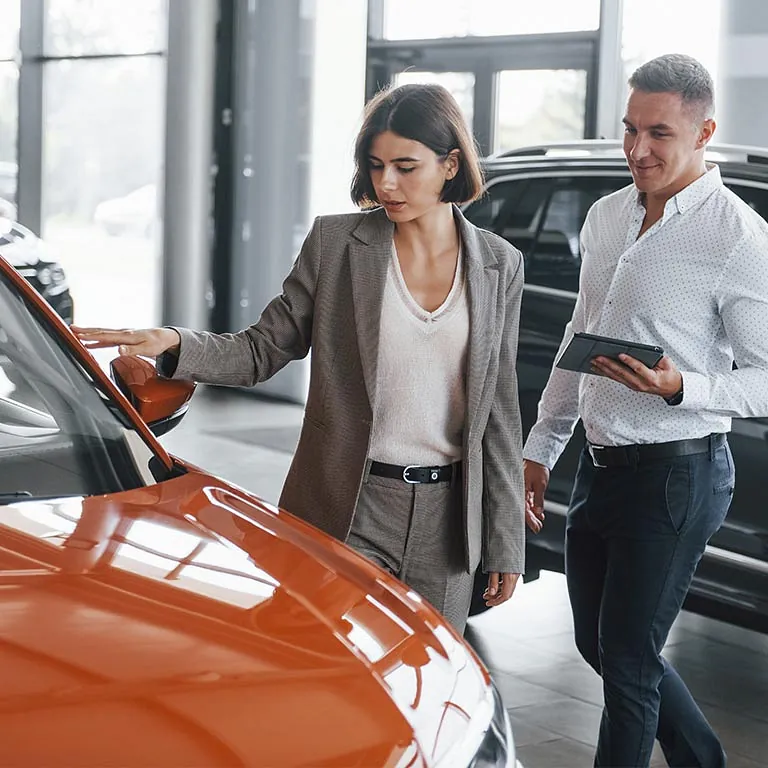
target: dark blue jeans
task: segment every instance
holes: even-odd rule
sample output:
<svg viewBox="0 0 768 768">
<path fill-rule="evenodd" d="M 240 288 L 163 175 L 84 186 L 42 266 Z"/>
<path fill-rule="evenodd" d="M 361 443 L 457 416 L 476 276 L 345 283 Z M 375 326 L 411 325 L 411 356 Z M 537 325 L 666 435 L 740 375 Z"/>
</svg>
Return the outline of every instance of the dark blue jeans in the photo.
<svg viewBox="0 0 768 768">
<path fill-rule="evenodd" d="M 616 768 L 648 766 L 655 738 L 659 739 L 669 765 L 719 768 L 727 762 L 718 738 L 675 669 L 660 655 L 672 624 L 678 614 L 705 546 L 726 517 L 734 486 L 734 469 L 730 450 L 726 442 L 706 453 L 642 463 L 634 468 L 595 468 L 587 452 L 582 453 L 570 506 L 566 532 L 566 573 L 574 620 L 576 644 L 584 659 L 603 677 L 604 703 L 595 766 Z"/>
</svg>

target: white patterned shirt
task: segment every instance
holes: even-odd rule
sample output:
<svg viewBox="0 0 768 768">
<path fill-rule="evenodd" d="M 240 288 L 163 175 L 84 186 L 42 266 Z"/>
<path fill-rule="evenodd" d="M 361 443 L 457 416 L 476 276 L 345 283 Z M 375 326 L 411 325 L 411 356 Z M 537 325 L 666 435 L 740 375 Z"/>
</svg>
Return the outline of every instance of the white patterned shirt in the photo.
<svg viewBox="0 0 768 768">
<path fill-rule="evenodd" d="M 525 444 L 524 457 L 552 468 L 581 417 L 589 441 L 603 446 L 664 442 L 729 431 L 732 417 L 768 417 L 768 224 L 723 183 L 716 166 L 667 201 L 662 217 L 638 238 L 646 210 L 634 184 L 598 200 L 590 209 L 581 232 L 582 267 L 579 293 L 571 322 L 566 327 L 560 353 L 577 331 L 661 346 L 683 376 L 684 396 L 681 405 L 671 407 L 659 396 L 635 392 L 621 384 L 604 377 L 553 368 L 539 405 L 538 419 Z"/>
</svg>

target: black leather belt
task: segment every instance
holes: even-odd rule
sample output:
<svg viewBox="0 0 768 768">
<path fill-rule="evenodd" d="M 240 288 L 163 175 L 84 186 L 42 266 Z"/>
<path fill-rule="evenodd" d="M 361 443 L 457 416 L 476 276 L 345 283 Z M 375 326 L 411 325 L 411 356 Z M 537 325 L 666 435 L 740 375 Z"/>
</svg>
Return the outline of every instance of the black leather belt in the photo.
<svg viewBox="0 0 768 768">
<path fill-rule="evenodd" d="M 621 446 L 600 446 L 587 442 L 587 449 L 595 466 L 599 468 L 618 467 L 633 467 L 641 463 L 660 459 L 705 453 L 715 449 L 725 443 L 726 435 L 722 433 L 716 433 L 706 437 L 700 438 L 649 444 L 641 444 Z"/>
<path fill-rule="evenodd" d="M 371 475 L 403 480 L 407 483 L 418 484 L 424 483 L 428 484 L 449 481 L 454 477 L 454 466 L 457 472 L 460 464 L 453 464 L 442 466 L 419 466 L 415 465 L 401 466 L 376 461 L 372 461 L 369 471 Z"/>
</svg>

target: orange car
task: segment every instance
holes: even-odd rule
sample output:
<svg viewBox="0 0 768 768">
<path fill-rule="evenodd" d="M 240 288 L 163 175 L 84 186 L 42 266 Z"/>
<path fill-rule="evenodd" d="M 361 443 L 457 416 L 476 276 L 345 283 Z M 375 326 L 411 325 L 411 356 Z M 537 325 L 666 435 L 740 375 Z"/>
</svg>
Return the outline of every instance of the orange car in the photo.
<svg viewBox="0 0 768 768">
<path fill-rule="evenodd" d="M 447 623 L 412 591 L 346 547 L 282 510 L 167 454 L 153 435 L 171 428 L 184 413 L 194 385 L 157 379 L 150 363 L 133 357 L 113 361 L 114 386 L 49 306 L 0 258 L 0 680 L 0 766 L 288 766 L 496 767 L 516 765 L 506 711 L 482 664 Z"/>
</svg>

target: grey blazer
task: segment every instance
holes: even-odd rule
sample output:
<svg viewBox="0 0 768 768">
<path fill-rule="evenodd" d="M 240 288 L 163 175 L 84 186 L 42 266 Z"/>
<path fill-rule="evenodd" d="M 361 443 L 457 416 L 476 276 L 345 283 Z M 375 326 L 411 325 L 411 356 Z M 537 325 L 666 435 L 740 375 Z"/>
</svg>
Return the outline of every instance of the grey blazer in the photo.
<svg viewBox="0 0 768 768">
<path fill-rule="evenodd" d="M 293 359 L 304 358 L 312 348 L 309 393 L 299 441 L 280 499 L 281 506 L 343 541 L 348 536 L 366 467 L 376 390 L 379 325 L 384 287 L 395 229 L 382 209 L 369 212 L 317 217 L 279 296 L 271 301 L 255 324 L 235 334 L 215 334 L 178 328 L 182 343 L 174 377 L 215 384 L 251 386 L 271 376 Z M 524 572 L 524 500 L 522 466 L 522 439 L 515 368 L 523 279 L 522 254 L 498 236 L 475 227 L 454 207 L 464 249 L 470 312 L 470 333 L 466 381 L 467 409 L 463 440 L 465 565 L 470 573 L 481 563 L 485 572 Z"/>
</svg>

